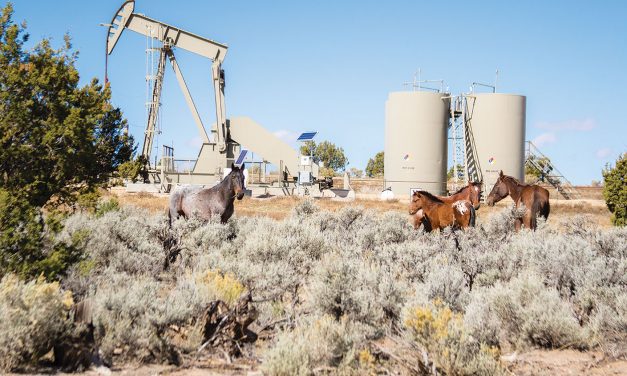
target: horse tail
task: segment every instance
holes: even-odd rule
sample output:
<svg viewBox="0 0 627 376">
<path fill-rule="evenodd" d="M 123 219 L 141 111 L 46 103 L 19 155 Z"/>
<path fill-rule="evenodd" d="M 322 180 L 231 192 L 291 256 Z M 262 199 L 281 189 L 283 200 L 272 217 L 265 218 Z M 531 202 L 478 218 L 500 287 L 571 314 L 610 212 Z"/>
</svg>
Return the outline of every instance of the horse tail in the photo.
<svg viewBox="0 0 627 376">
<path fill-rule="evenodd" d="M 470 211 L 470 213 L 469 226 L 474 227 L 475 227 L 476 221 L 476 211 L 473 205 L 471 204 L 469 205 Z"/>
<path fill-rule="evenodd" d="M 530 229 L 535 230 L 537 227 L 537 217 L 539 213 L 542 214 L 543 210 L 542 211 L 543 207 L 542 203 L 539 198 L 536 194 L 534 194 L 533 199 L 534 199 L 532 204 L 530 216 Z"/>
<path fill-rule="evenodd" d="M 546 193 L 542 195 L 542 202 L 540 214 L 544 217 L 545 220 L 548 220 L 548 218 L 550 211 L 550 206 L 549 193 L 550 192 L 546 191 L 541 193 Z"/>
</svg>

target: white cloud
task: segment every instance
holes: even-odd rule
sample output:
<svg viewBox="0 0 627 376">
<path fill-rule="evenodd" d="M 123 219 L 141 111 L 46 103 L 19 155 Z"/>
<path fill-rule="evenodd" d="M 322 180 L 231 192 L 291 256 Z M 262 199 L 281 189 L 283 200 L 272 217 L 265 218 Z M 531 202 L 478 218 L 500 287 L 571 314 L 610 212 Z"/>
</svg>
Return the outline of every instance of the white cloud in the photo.
<svg viewBox="0 0 627 376">
<path fill-rule="evenodd" d="M 298 134 L 289 130 L 279 130 L 274 132 L 273 131 L 274 136 L 288 143 L 290 143 L 295 142 L 298 137 Z"/>
<path fill-rule="evenodd" d="M 190 148 L 196 149 L 200 149 L 201 145 L 202 147 L 203 142 L 202 138 L 200 136 L 196 136 L 196 137 L 189 139 L 185 142 L 185 145 Z"/>
<path fill-rule="evenodd" d="M 557 140 L 555 133 L 551 132 L 546 132 L 548 133 L 543 133 L 536 137 L 532 140 L 533 144 L 538 147 L 541 147 L 548 144 L 553 143 Z"/>
<path fill-rule="evenodd" d="M 596 151 L 596 157 L 600 159 L 604 159 L 608 157 L 613 154 L 613 149 L 609 148 L 601 148 Z"/>
<path fill-rule="evenodd" d="M 591 118 L 587 118 L 585 119 L 574 119 L 561 122 L 540 122 L 536 124 L 536 128 L 544 129 L 551 131 L 589 131 L 597 127 L 597 124 L 595 120 Z"/>
</svg>

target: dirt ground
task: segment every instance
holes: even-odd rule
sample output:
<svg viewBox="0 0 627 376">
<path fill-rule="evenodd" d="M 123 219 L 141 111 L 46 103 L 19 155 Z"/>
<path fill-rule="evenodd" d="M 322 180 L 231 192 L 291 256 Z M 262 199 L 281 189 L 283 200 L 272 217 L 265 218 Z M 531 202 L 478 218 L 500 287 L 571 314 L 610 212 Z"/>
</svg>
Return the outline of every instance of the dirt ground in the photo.
<svg viewBox="0 0 627 376">
<path fill-rule="evenodd" d="M 542 375 L 561 376 L 584 375 L 594 376 L 627 375 L 627 360 L 609 359 L 599 352 L 581 352 L 574 350 L 531 350 L 531 351 L 519 354 L 515 353 L 503 355 L 502 361 L 513 375 L 526 376 L 535 376 Z M 147 365 L 127 366 L 122 369 L 109 369 L 105 367 L 93 367 L 80 375 L 86 376 L 115 375 L 151 376 L 156 375 L 187 376 L 216 375 L 263 375 L 257 365 L 236 362 L 231 363 L 221 360 L 214 359 L 198 361 L 186 367 L 180 367 L 165 365 Z"/>
<path fill-rule="evenodd" d="M 516 375 L 524 376 L 547 375 L 559 376 L 580 375 L 600 376 L 604 375 L 627 375 L 627 360 L 607 359 L 602 353 L 596 352 L 581 352 L 573 350 L 534 350 L 529 352 L 521 354 L 510 354 L 502 357 L 503 361 L 510 366 L 510 370 Z"/>
</svg>

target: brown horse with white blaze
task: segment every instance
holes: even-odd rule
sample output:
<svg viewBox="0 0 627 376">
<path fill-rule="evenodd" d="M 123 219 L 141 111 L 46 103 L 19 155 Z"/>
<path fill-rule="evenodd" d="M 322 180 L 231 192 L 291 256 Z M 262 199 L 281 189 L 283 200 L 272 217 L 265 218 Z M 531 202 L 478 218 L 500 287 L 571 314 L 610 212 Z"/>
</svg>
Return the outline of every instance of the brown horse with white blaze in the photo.
<svg viewBox="0 0 627 376">
<path fill-rule="evenodd" d="M 219 183 L 211 188 L 193 187 L 179 187 L 170 194 L 169 217 L 170 221 L 181 216 L 188 218 L 193 215 L 204 220 L 208 220 L 212 217 L 219 216 L 222 223 L 226 223 L 234 212 L 234 203 L 235 199 L 241 200 L 245 193 L 244 165 L 237 167 L 232 164 L 230 173 Z"/>
<path fill-rule="evenodd" d="M 531 185 L 523 184 L 513 177 L 504 175 L 502 170 L 487 199 L 487 205 L 492 206 L 509 195 L 513 200 L 517 209 L 523 205 L 526 209 L 522 218 L 516 219 L 515 224 L 516 231 L 520 231 L 521 225 L 533 230 L 537 229 L 537 215 L 541 216 L 546 220 L 550 214 L 549 193 L 545 188 L 535 185 Z"/>
<path fill-rule="evenodd" d="M 420 222 L 425 225 L 425 231 L 429 232 L 433 229 L 441 229 L 450 226 L 457 228 L 464 228 L 475 225 L 476 214 L 474 206 L 468 200 L 458 200 L 451 204 L 445 202 L 436 196 L 426 191 L 417 191 L 413 193 L 409 211 L 409 215 L 417 215 L 417 218 L 421 218 Z M 414 224 L 416 228 L 417 221 Z"/>
<path fill-rule="evenodd" d="M 475 211 L 479 209 L 481 204 L 481 192 L 482 182 L 469 182 L 466 186 L 462 187 L 450 196 L 435 196 L 445 203 L 452 205 L 461 200 L 469 201 L 474 207 Z M 425 231 L 430 231 L 428 220 L 426 218 L 423 210 L 418 210 L 413 216 L 413 224 L 416 229 L 421 225 L 425 225 Z"/>
</svg>

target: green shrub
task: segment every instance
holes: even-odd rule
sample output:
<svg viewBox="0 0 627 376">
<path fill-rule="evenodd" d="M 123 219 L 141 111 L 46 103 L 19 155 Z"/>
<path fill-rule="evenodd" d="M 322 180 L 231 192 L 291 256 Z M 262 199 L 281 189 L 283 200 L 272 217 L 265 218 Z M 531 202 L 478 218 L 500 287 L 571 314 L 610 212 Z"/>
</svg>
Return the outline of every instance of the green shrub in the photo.
<svg viewBox="0 0 627 376">
<path fill-rule="evenodd" d="M 368 177 L 379 177 L 383 175 L 384 171 L 384 152 L 382 151 L 375 154 L 374 158 L 370 158 L 365 169 L 365 172 Z"/>
<path fill-rule="evenodd" d="M 58 233 L 63 229 L 64 219 L 53 211 L 45 220 L 40 209 L 32 207 L 25 201 L 0 189 L 0 276 L 10 273 L 14 273 L 25 279 L 33 278 L 42 275 L 48 279 L 57 280 L 66 273 L 71 266 L 82 259 L 82 253 L 77 245 L 81 240 L 82 233 L 65 239 L 60 238 Z"/>
<path fill-rule="evenodd" d="M 607 206 L 612 214 L 612 223 L 617 226 L 623 226 L 627 225 L 627 153 L 623 153 L 618 159 L 615 166 L 613 168 L 608 165 L 603 171 L 604 184 L 603 193 Z"/>
<path fill-rule="evenodd" d="M 105 201 L 100 201 L 96 207 L 95 214 L 98 218 L 102 216 L 108 212 L 112 211 L 116 211 L 120 209 L 119 202 L 116 198 L 111 198 Z"/>
<path fill-rule="evenodd" d="M 104 185 L 120 163 L 129 160 L 135 149 L 133 139 L 125 133 L 126 123 L 120 110 L 111 106 L 111 93 L 109 85 L 102 85 L 94 78 L 80 77 L 76 64 L 78 54 L 72 50 L 70 36 L 66 35 L 60 48 L 54 49 L 50 39 L 30 43 L 25 23 L 16 23 L 13 19 L 13 5 L 9 2 L 1 9 L 0 44 L 0 100 L 2 107 L 0 118 L 0 133 L 2 140 L 0 151 L 1 170 L 0 187 L 25 200 L 32 206 L 37 208 L 73 203 L 78 193 Z M 78 86 L 82 79 L 87 83 L 83 86 Z"/>
<path fill-rule="evenodd" d="M 122 163 L 117 167 L 117 172 L 121 178 L 135 182 L 137 178 L 143 176 L 146 163 L 144 159 L 140 157 L 134 160 L 130 160 Z"/>
<path fill-rule="evenodd" d="M 30 206 L 26 201 L 19 198 L 0 188 L 0 275 L 12 272 L 25 277 L 33 274 L 32 267 L 34 263 L 44 257 L 42 253 L 44 223 L 40 210 Z"/>
<path fill-rule="evenodd" d="M 82 192 L 81 191 L 76 200 L 78 205 L 81 209 L 91 213 L 95 213 L 97 207 L 101 196 L 99 192 L 95 189 L 91 189 Z"/>
</svg>

